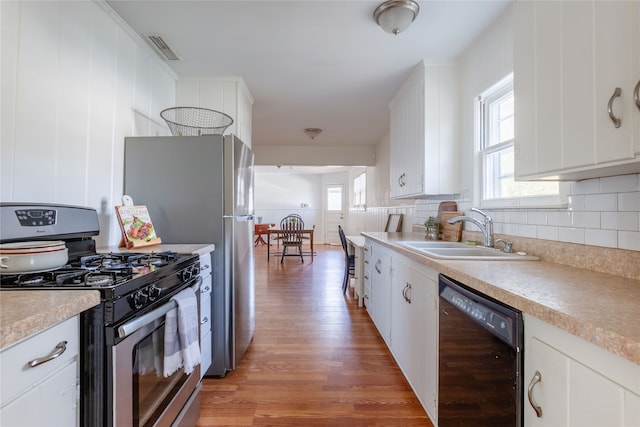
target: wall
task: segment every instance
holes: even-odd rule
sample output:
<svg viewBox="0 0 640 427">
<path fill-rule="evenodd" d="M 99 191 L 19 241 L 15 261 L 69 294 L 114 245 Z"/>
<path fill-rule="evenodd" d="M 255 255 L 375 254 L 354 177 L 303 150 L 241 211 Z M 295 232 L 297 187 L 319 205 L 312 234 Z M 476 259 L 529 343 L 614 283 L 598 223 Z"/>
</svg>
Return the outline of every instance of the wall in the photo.
<svg viewBox="0 0 640 427">
<path fill-rule="evenodd" d="M 624 175 L 615 177 L 574 182 L 569 185 L 568 207 L 561 209 L 532 209 L 516 208 L 488 210 L 495 219 L 495 232 L 508 235 L 562 242 L 639 251 L 640 247 L 640 175 Z M 462 127 L 461 152 L 461 181 L 460 196 L 456 198 L 460 210 L 468 212 L 473 205 L 474 165 L 473 112 L 473 98 L 512 71 L 513 53 L 511 12 L 507 11 L 458 61 L 461 80 Z M 422 224 L 429 215 L 435 215 L 440 200 L 416 200 L 415 224 Z M 469 230 L 477 230 L 476 226 L 470 225 Z"/>
<path fill-rule="evenodd" d="M 100 214 L 101 233 L 97 245 L 118 244 L 120 232 L 113 214 L 113 206 L 119 204 L 122 194 L 124 137 L 139 135 L 167 135 L 169 130 L 158 115 L 162 109 L 175 104 L 175 76 L 129 28 L 116 21 L 105 4 L 93 2 L 23 2 L 1 1 L 0 5 L 1 23 L 1 74 L 0 200 L 4 202 L 14 201 L 55 203 L 88 206 L 97 209 Z"/>
<path fill-rule="evenodd" d="M 273 223 L 279 225 L 281 219 L 287 215 L 293 213 L 301 215 L 306 226 L 316 225 L 315 240 L 320 244 L 324 239 L 322 195 L 323 191 L 323 180 L 321 174 L 296 174 L 292 169 L 290 173 L 256 173 L 255 180 L 255 217 L 261 217 L 261 223 Z M 309 207 L 301 207 L 304 202 Z"/>
</svg>

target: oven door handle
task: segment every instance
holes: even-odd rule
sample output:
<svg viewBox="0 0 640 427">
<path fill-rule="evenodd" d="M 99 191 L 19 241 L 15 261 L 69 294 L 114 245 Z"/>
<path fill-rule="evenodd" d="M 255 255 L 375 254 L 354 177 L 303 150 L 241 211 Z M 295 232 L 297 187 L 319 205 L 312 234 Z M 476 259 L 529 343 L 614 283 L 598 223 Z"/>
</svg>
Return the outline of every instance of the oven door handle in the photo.
<svg viewBox="0 0 640 427">
<path fill-rule="evenodd" d="M 143 327 L 153 322 L 167 314 L 171 310 L 177 306 L 177 304 L 174 300 L 170 300 L 169 302 L 158 308 L 152 311 L 134 319 L 118 328 L 118 338 L 125 338 Z M 195 283 L 192 287 L 196 293 L 203 281 L 202 276 L 198 276 Z"/>
</svg>

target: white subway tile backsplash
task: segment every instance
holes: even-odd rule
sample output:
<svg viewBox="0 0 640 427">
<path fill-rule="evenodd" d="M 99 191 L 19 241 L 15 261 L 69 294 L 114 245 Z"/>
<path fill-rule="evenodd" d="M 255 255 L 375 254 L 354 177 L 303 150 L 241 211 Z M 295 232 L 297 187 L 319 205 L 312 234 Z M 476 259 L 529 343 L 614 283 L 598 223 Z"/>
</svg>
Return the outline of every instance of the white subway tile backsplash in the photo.
<svg viewBox="0 0 640 427">
<path fill-rule="evenodd" d="M 585 235 L 585 230 L 581 228 L 563 227 L 559 227 L 559 241 L 571 243 L 581 244 L 585 244 L 585 240 L 584 233 Z"/>
<path fill-rule="evenodd" d="M 541 212 L 535 211 L 537 212 L 529 212 L 527 218 L 527 220 L 528 224 L 537 225 L 546 225 L 547 223 L 547 213 L 545 212 Z"/>
<path fill-rule="evenodd" d="M 618 176 L 568 183 L 569 192 L 567 209 L 560 208 L 516 209 L 485 209 L 494 220 L 494 233 L 558 241 L 634 250 L 640 250 L 640 174 L 630 175 Z M 425 218 L 437 210 L 439 200 L 427 201 L 416 201 L 416 223 L 422 224 Z M 472 204 L 468 194 L 457 200 L 459 210 L 469 215 Z M 471 224 L 464 224 L 467 230 L 478 231 L 477 227 Z M 472 214 L 477 220 L 482 218 L 477 214 Z"/>
<path fill-rule="evenodd" d="M 502 229 L 501 234 L 514 235 L 518 235 L 518 225 L 516 224 L 502 224 Z"/>
<path fill-rule="evenodd" d="M 640 231 L 639 224 L 640 226 L 639 220 L 640 218 L 638 212 L 601 212 L 601 229 L 630 231 Z"/>
<path fill-rule="evenodd" d="M 537 234 L 536 238 L 546 240 L 556 241 L 559 240 L 559 231 L 558 227 L 548 226 L 537 226 Z"/>
<path fill-rule="evenodd" d="M 617 231 L 613 230 L 608 230 L 586 229 L 585 232 L 585 244 L 589 245 L 616 248 L 618 243 L 617 240 Z"/>
<path fill-rule="evenodd" d="M 615 192 L 610 194 L 596 194 L 586 195 L 584 201 L 584 209 L 587 211 L 617 211 L 618 205 L 618 196 Z"/>
<path fill-rule="evenodd" d="M 618 231 L 618 247 L 621 249 L 640 251 L 640 232 L 624 231 Z"/>
<path fill-rule="evenodd" d="M 571 195 L 567 197 L 568 201 L 568 209 L 571 210 L 580 211 L 585 210 L 584 206 L 585 200 L 585 196 L 583 195 Z"/>
<path fill-rule="evenodd" d="M 588 180 L 574 182 L 571 183 L 571 188 L 570 192 L 572 195 L 583 194 L 594 194 L 599 192 L 599 185 L 600 187 L 599 179 L 592 179 Z"/>
<path fill-rule="evenodd" d="M 527 212 L 512 212 L 510 218 L 510 222 L 518 224 L 527 224 Z"/>
<path fill-rule="evenodd" d="M 640 211 L 640 192 L 626 192 L 617 194 L 618 200 L 619 211 L 636 211 L 636 212 Z"/>
<path fill-rule="evenodd" d="M 575 227 L 586 228 L 597 229 L 601 227 L 600 220 L 600 212 L 572 212 L 572 225 Z"/>
<path fill-rule="evenodd" d="M 548 225 L 558 226 L 569 227 L 573 225 L 572 221 L 573 215 L 572 217 L 572 212 L 568 212 L 564 211 L 565 212 L 550 212 L 548 215 Z"/>
<path fill-rule="evenodd" d="M 634 174 L 630 175 L 625 175 L 602 178 L 600 180 L 600 193 L 615 193 L 635 191 L 638 190 L 638 175 Z"/>
<path fill-rule="evenodd" d="M 517 235 L 523 237 L 532 238 L 536 238 L 537 236 L 537 226 L 533 225 L 519 224 L 517 229 L 518 231 Z"/>
</svg>

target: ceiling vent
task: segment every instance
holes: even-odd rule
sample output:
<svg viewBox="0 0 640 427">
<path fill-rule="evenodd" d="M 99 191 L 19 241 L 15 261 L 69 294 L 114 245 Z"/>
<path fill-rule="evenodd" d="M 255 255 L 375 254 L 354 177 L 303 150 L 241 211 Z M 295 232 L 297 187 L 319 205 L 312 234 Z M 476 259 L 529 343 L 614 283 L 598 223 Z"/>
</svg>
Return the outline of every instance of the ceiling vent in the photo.
<svg viewBox="0 0 640 427">
<path fill-rule="evenodd" d="M 169 45 L 163 38 L 161 34 L 152 33 L 150 34 L 144 34 L 145 37 L 155 49 L 165 60 L 170 61 L 182 61 L 182 59 Z"/>
</svg>

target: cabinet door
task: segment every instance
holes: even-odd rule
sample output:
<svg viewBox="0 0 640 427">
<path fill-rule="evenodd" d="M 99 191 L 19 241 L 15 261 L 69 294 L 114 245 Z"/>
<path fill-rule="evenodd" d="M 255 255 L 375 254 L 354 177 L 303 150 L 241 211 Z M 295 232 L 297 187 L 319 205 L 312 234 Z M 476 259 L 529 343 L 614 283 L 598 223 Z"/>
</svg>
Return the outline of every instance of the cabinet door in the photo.
<svg viewBox="0 0 640 427">
<path fill-rule="evenodd" d="M 514 82 L 516 95 L 515 161 L 517 178 L 563 175 L 568 179 L 586 178 L 598 176 L 597 169 L 612 162 L 629 161 L 634 158 L 634 127 L 632 94 L 634 86 L 634 61 L 639 46 L 636 28 L 637 2 L 566 1 L 542 2 L 524 2 L 515 2 L 514 29 Z M 622 89 L 621 96 L 613 100 L 612 111 L 622 119 L 622 125 L 616 128 L 609 116 L 606 108 L 617 86 Z"/>
<path fill-rule="evenodd" d="M 449 194 L 456 192 L 458 158 L 456 149 L 455 120 L 456 96 L 455 92 L 456 82 L 454 68 L 449 64 L 421 64 L 416 67 L 391 103 L 390 136 L 390 179 L 391 197 L 412 197 L 424 195 Z"/>
<path fill-rule="evenodd" d="M 633 66 L 635 82 L 633 87 L 634 91 L 634 104 L 635 108 L 633 112 L 635 128 L 634 129 L 635 153 L 640 155 L 640 105 L 637 105 L 637 102 L 640 102 L 640 25 L 636 25 L 632 27 L 634 31 L 633 38 L 635 44 L 633 48 Z M 635 3 L 635 9 L 633 12 L 633 16 L 635 16 L 635 22 L 640 22 L 640 5 Z"/>
<path fill-rule="evenodd" d="M 412 345 L 412 340 L 418 338 L 412 336 L 413 330 L 411 323 L 412 311 L 413 307 L 421 302 L 412 298 L 415 291 L 413 287 L 417 287 L 406 266 L 394 259 L 393 261 L 394 265 L 391 292 L 391 350 L 398 364 L 408 378 L 411 376 L 410 367 L 410 349 Z"/>
<path fill-rule="evenodd" d="M 391 276 L 390 272 L 391 266 L 391 257 L 377 246 L 373 248 L 371 272 L 372 276 L 372 297 L 373 301 L 372 318 L 385 342 L 389 345 L 390 341 L 391 288 Z"/>
<path fill-rule="evenodd" d="M 532 317 L 525 315 L 525 394 L 529 385 L 532 401 L 542 409 L 539 418 L 525 396 L 525 426 L 530 427 L 546 426 L 587 427 L 616 426 L 625 427 L 637 427 L 640 420 L 640 366 L 619 357 L 581 339 Z M 530 386 L 536 372 L 540 372 L 540 381 L 534 385 Z"/>
<path fill-rule="evenodd" d="M 416 187 L 422 179 L 420 172 L 424 167 L 423 158 L 425 140 L 424 127 L 425 114 L 424 101 L 424 72 L 418 69 L 413 72 L 411 76 L 403 86 L 394 99 L 391 106 L 390 127 L 390 181 L 391 197 L 401 197 L 413 193 L 422 191 Z"/>
<path fill-rule="evenodd" d="M 436 293 L 437 283 L 427 275 L 394 257 L 393 260 L 391 326 L 391 349 L 398 363 L 419 399 L 431 417 L 435 420 L 436 408 L 437 378 L 437 315 Z M 424 267 L 425 271 L 437 278 L 437 273 Z"/>
<path fill-rule="evenodd" d="M 568 365 L 569 361 L 567 357 L 537 339 L 532 339 L 526 342 L 525 351 L 526 360 L 525 365 L 524 387 L 526 392 L 536 372 L 540 372 L 541 381 L 532 387 L 531 396 L 535 404 L 541 408 L 542 414 L 539 418 L 525 396 L 524 410 L 525 420 L 525 426 L 529 427 L 558 426 L 567 426 L 567 415 Z"/>
<path fill-rule="evenodd" d="M 78 425 L 78 407 L 77 384 L 78 367 L 77 360 L 73 361 L 4 407 L 0 411 L 0 425 L 16 427 L 48 427 L 52 426 L 61 427 L 73 427 Z"/>
<path fill-rule="evenodd" d="M 633 90 L 640 76 L 634 73 L 634 58 L 640 45 L 634 38 L 635 27 L 639 25 L 634 12 L 638 7 L 637 1 L 620 1 L 608 2 L 596 1 L 592 4 L 594 9 L 595 71 L 595 89 L 596 115 L 595 119 L 596 133 L 596 162 L 602 163 L 634 157 L 634 113 L 638 111 L 633 102 Z M 612 103 L 612 111 L 623 121 L 617 129 L 606 112 L 607 104 L 618 86 L 621 90 L 621 95 Z"/>
</svg>

